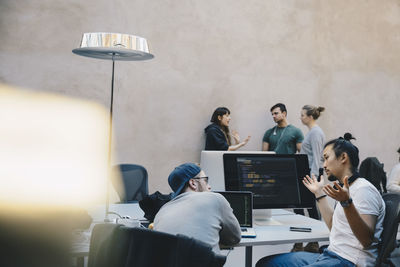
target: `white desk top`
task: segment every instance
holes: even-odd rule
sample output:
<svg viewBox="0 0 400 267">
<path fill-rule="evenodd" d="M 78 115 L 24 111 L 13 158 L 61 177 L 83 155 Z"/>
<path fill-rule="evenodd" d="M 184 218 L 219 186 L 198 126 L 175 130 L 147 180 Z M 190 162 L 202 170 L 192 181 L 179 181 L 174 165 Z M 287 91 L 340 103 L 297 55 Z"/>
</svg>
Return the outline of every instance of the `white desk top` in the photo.
<svg viewBox="0 0 400 267">
<path fill-rule="evenodd" d="M 272 219 L 281 224 L 277 225 L 260 226 L 256 224 L 254 226 L 257 236 L 256 238 L 242 238 L 240 243 L 235 246 L 246 246 L 269 245 L 300 242 L 321 241 L 329 241 L 329 230 L 323 221 L 320 221 L 300 215 L 295 215 L 291 214 L 285 215 L 273 215 Z M 307 227 L 312 228 L 312 232 L 295 232 L 289 230 L 289 226 L 302 227 Z"/>
<path fill-rule="evenodd" d="M 254 226 L 257 236 L 256 238 L 242 238 L 240 243 L 236 247 L 280 244 L 289 243 L 319 241 L 329 241 L 329 231 L 324 222 L 309 218 L 301 215 L 297 215 L 289 211 L 281 209 L 272 210 L 272 219 L 281 224 L 279 225 L 260 226 L 254 223 Z M 114 204 L 110 206 L 110 211 L 115 211 L 122 215 L 128 215 L 134 218 L 139 218 L 143 217 L 143 213 L 135 202 L 134 204 Z M 83 256 L 88 255 L 89 250 L 90 230 L 81 233 L 84 235 L 84 242 L 75 243 L 72 249 L 75 256 Z M 101 222 L 104 218 L 104 206 L 89 213 L 93 216 L 94 214 L 94 221 Z M 308 227 L 312 228 L 312 232 L 297 232 L 289 231 L 289 226 Z"/>
</svg>

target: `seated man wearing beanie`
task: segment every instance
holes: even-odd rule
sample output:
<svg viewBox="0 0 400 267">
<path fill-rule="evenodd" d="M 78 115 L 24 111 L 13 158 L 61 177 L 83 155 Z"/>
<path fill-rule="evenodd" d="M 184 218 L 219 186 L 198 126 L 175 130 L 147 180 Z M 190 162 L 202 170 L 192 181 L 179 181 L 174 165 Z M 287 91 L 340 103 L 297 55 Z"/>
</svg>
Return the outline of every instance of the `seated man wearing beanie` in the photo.
<svg viewBox="0 0 400 267">
<path fill-rule="evenodd" d="M 196 164 L 190 163 L 185 163 L 175 168 L 168 178 L 168 182 L 174 193 L 173 199 L 164 205 L 157 214 L 154 221 L 154 230 L 165 232 L 172 234 L 182 234 L 204 242 L 211 245 L 214 252 L 220 253 L 219 245 L 231 246 L 240 242 L 241 233 L 239 224 L 227 200 L 221 194 L 210 192 L 211 188 L 208 183 L 208 178 L 202 170 Z"/>
</svg>

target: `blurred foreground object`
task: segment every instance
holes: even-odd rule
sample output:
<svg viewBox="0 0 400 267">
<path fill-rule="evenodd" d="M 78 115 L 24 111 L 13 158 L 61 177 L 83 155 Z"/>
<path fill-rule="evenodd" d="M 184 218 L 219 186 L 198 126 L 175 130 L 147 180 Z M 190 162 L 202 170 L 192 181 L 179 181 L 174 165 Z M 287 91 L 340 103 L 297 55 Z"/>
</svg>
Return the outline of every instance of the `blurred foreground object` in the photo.
<svg viewBox="0 0 400 267">
<path fill-rule="evenodd" d="M 104 203 L 106 194 L 106 183 L 109 176 L 108 159 L 108 112 L 100 105 L 80 100 L 49 94 L 26 91 L 0 84 L 0 238 L 0 266 L 68 266 L 72 229 L 88 227 L 91 219 L 84 210 L 95 204 Z"/>
</svg>

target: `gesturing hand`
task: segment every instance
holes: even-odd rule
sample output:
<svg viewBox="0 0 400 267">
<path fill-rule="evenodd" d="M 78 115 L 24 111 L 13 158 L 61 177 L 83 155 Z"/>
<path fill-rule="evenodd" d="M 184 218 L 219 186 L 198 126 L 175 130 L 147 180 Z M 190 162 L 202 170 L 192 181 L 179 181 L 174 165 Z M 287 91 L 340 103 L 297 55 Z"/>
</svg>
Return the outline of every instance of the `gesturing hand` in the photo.
<svg viewBox="0 0 400 267">
<path fill-rule="evenodd" d="M 324 192 L 329 196 L 334 199 L 338 201 L 346 201 L 350 199 L 349 191 L 348 176 L 345 176 L 343 180 L 344 185 L 342 188 L 335 180 L 334 184 L 337 189 L 334 188 L 330 185 L 325 185 L 323 189 Z"/>
<path fill-rule="evenodd" d="M 231 136 L 232 136 L 236 144 L 240 143 L 240 137 L 237 131 L 233 130 L 231 132 Z"/>
<path fill-rule="evenodd" d="M 321 174 L 321 178 L 319 183 L 318 181 L 314 174 L 313 173 L 311 178 L 308 174 L 307 176 L 303 178 L 303 184 L 313 193 L 317 196 L 318 195 L 322 195 L 322 189 L 324 186 L 324 180 L 322 175 Z"/>
<path fill-rule="evenodd" d="M 248 140 L 249 141 L 251 136 L 249 136 L 243 141 L 245 145 L 246 143 L 247 145 Z"/>
</svg>

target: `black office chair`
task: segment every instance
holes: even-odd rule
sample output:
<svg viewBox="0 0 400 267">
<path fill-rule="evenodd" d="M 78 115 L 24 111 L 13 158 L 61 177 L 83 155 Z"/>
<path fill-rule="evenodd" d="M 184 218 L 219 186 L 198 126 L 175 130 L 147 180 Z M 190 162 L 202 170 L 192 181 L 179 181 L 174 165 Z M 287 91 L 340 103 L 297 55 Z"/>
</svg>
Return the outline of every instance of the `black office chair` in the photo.
<svg viewBox="0 0 400 267">
<path fill-rule="evenodd" d="M 378 190 L 381 194 L 386 193 L 387 193 L 386 185 L 387 181 L 386 173 L 384 170 L 384 164 L 379 162 L 379 160 L 375 157 L 367 157 L 366 159 L 361 162 L 359 170 L 360 175 L 365 178 L 373 184 Z"/>
<path fill-rule="evenodd" d="M 194 267 L 219 267 L 223 266 L 226 260 L 226 256 L 214 254 L 210 246 L 202 242 L 182 235 L 173 235 L 143 228 L 131 228 L 115 224 L 99 224 L 94 227 L 92 234 L 89 253 L 88 267 L 166 267 L 170 266 L 175 267 L 185 267 L 189 266 Z"/>
<path fill-rule="evenodd" d="M 115 166 L 121 173 L 122 182 L 123 186 L 122 188 L 116 186 L 116 179 L 112 179 L 116 190 L 121 200 L 121 203 L 136 202 L 141 200 L 148 195 L 148 175 L 146 170 L 143 166 L 134 164 L 121 164 L 116 166 Z"/>
<path fill-rule="evenodd" d="M 390 259 L 390 255 L 397 245 L 396 239 L 398 227 L 400 220 L 400 195 L 396 194 L 384 194 L 383 196 L 386 206 L 386 212 L 383 224 L 383 230 L 380 243 L 378 245 L 378 255 L 375 267 L 386 266 L 395 266 Z"/>
</svg>

